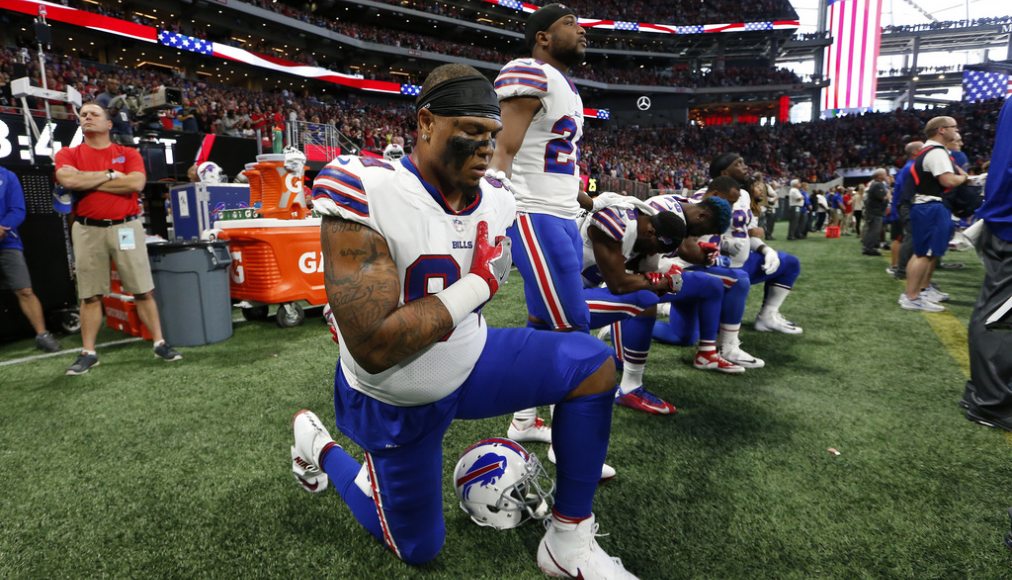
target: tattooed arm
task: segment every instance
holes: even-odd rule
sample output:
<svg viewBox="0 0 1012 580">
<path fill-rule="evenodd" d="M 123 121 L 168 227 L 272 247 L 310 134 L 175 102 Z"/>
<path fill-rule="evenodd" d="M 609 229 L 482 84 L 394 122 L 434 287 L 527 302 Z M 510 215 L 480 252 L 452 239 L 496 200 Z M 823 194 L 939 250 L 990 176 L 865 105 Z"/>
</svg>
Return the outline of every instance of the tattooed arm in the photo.
<svg viewBox="0 0 1012 580">
<path fill-rule="evenodd" d="M 321 236 L 325 265 L 325 285 L 328 298 L 346 347 L 357 363 L 367 372 L 375 374 L 383 371 L 434 343 L 453 329 L 454 323 L 450 313 L 438 297 L 428 296 L 398 307 L 401 281 L 385 240 L 379 233 L 363 225 L 339 218 L 323 217 Z"/>
</svg>

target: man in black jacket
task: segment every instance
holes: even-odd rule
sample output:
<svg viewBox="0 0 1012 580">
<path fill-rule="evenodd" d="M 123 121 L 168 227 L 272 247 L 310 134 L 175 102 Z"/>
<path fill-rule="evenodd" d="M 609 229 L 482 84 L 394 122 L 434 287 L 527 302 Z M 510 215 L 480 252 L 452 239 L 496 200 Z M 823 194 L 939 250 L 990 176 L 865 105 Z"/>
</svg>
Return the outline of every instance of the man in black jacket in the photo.
<svg viewBox="0 0 1012 580">
<path fill-rule="evenodd" d="M 865 230 L 862 239 L 862 255 L 880 256 L 881 252 L 877 249 L 881 236 L 883 219 L 888 205 L 888 188 L 887 184 L 888 174 L 885 169 L 879 168 L 874 171 L 873 180 L 867 191 L 864 209 Z"/>
</svg>

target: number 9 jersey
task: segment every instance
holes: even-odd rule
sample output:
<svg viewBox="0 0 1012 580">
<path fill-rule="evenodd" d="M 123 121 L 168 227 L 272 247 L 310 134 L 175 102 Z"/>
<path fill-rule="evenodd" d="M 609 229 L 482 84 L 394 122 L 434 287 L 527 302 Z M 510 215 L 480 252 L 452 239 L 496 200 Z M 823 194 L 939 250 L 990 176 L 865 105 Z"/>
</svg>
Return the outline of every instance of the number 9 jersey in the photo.
<svg viewBox="0 0 1012 580">
<path fill-rule="evenodd" d="M 488 222 L 490 242 L 503 234 L 515 218 L 515 207 L 512 194 L 500 184 L 482 178 L 478 194 L 472 203 L 459 211 L 450 208 L 442 194 L 435 186 L 425 181 L 410 158 L 406 156 L 394 162 L 361 157 L 341 156 L 332 161 L 319 172 L 313 184 L 314 208 L 324 215 L 337 217 L 367 226 L 384 237 L 397 268 L 400 285 L 399 306 L 441 291 L 455 282 L 470 269 L 478 222 Z M 441 399 L 456 390 L 470 374 L 486 342 L 487 326 L 478 310 L 465 318 L 444 338 L 383 372 L 372 374 L 361 368 L 345 348 L 346 341 L 339 336 L 341 347 L 340 363 L 345 377 L 352 388 L 381 401 L 396 406 L 424 405 Z"/>
<path fill-rule="evenodd" d="M 518 211 L 553 215 L 565 219 L 576 219 L 580 210 L 577 200 L 581 185 L 578 163 L 579 155 L 579 143 L 583 134 L 583 103 L 575 84 L 555 67 L 531 58 L 512 60 L 503 67 L 493 85 L 500 102 L 515 97 L 534 97 L 540 100 L 541 106 L 527 130 L 521 146 L 513 161 L 511 178 L 516 197 Z"/>
</svg>

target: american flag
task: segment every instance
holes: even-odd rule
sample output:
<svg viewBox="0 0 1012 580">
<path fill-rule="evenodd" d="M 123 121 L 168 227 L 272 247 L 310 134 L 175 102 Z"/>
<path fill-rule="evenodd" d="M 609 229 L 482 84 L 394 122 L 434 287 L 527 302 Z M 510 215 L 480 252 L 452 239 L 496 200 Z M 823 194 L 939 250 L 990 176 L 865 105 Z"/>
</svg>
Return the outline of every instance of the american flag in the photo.
<svg viewBox="0 0 1012 580">
<path fill-rule="evenodd" d="M 677 34 L 700 34 L 704 32 L 704 27 L 701 25 L 688 25 L 684 26 L 676 26 L 675 29 Z"/>
<path fill-rule="evenodd" d="M 206 40 L 185 35 L 166 30 L 161 30 L 158 34 L 158 40 L 160 44 L 179 49 L 198 53 L 207 56 L 213 56 L 213 43 Z"/>
<path fill-rule="evenodd" d="M 749 22 L 745 24 L 745 31 L 766 31 L 773 30 L 773 22 Z"/>
<path fill-rule="evenodd" d="M 636 22 L 632 22 L 614 21 L 614 30 L 627 31 L 638 31 L 639 27 Z"/>
<path fill-rule="evenodd" d="M 585 118 L 592 118 L 600 120 L 610 120 L 610 111 L 607 109 L 602 109 L 584 108 L 584 114 Z"/>
<path fill-rule="evenodd" d="M 997 98 L 1004 98 L 1012 92 L 1012 76 L 1003 72 L 976 70 L 963 70 L 963 100 L 970 103 Z"/>
<path fill-rule="evenodd" d="M 873 106 L 877 88 L 877 66 L 881 36 L 881 14 L 882 0 L 828 0 L 828 27 L 833 43 L 826 48 L 825 61 L 830 84 L 823 91 L 823 110 L 855 109 L 866 110 Z"/>
<path fill-rule="evenodd" d="M 420 94 L 421 86 L 412 84 L 402 84 L 400 88 L 401 95 L 412 96 L 417 96 Z"/>
</svg>

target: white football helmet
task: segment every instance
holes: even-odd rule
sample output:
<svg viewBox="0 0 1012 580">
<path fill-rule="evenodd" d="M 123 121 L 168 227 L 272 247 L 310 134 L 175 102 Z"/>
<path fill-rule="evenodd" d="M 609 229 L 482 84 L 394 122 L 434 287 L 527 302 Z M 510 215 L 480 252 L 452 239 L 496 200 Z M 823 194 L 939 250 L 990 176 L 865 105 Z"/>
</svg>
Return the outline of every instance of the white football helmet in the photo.
<svg viewBox="0 0 1012 580">
<path fill-rule="evenodd" d="M 301 174 L 307 161 L 306 155 L 300 150 L 294 147 L 289 146 L 284 149 L 284 163 L 285 169 L 291 173 Z"/>
<path fill-rule="evenodd" d="M 200 183 L 209 184 L 216 184 L 221 183 L 223 178 L 222 169 L 218 164 L 210 161 L 205 161 L 198 166 L 197 175 Z"/>
<path fill-rule="evenodd" d="M 455 488 L 460 507 L 479 525 L 503 529 L 515 528 L 529 519 L 543 519 L 549 515 L 554 489 L 554 481 L 545 471 L 537 457 L 513 440 L 501 438 L 490 438 L 478 442 L 467 449 L 460 458 L 454 472 Z"/>
<path fill-rule="evenodd" d="M 403 147 L 396 143 L 391 143 L 386 146 L 383 152 L 384 159 L 388 161 L 395 161 L 401 159 L 405 153 Z"/>
</svg>

